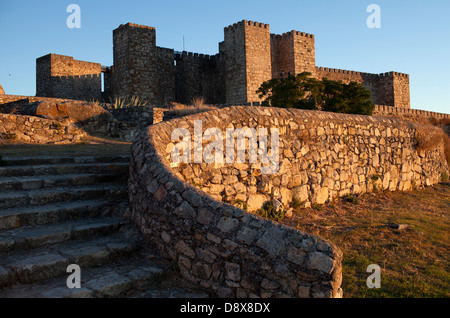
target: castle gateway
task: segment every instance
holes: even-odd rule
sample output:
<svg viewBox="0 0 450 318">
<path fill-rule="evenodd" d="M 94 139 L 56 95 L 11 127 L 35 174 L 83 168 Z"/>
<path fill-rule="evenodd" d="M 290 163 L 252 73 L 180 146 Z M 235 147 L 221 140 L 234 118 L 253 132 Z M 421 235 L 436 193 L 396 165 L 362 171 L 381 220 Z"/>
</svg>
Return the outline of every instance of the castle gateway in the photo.
<svg viewBox="0 0 450 318">
<path fill-rule="evenodd" d="M 75 60 L 71 57 L 54 54 L 50 54 L 36 59 L 36 96 L 92 100 L 138 96 L 147 99 L 156 105 L 162 106 L 171 102 L 190 103 L 193 98 L 203 96 L 209 104 L 239 104 L 262 101 L 255 92 L 263 82 L 271 79 L 294 75 L 307 71 L 319 79 L 325 78 L 347 82 L 354 81 L 362 83 L 371 93 L 374 104 L 410 108 L 409 75 L 396 72 L 374 74 L 330 68 L 318 67 L 315 62 L 315 35 L 297 31 L 292 31 L 279 35 L 271 34 L 269 25 L 251 21 L 244 20 L 224 28 L 224 41 L 219 43 L 219 54 L 209 55 L 187 52 L 180 52 L 156 46 L 156 28 L 129 23 L 121 26 L 113 31 L 113 67 L 105 67 L 100 64 Z"/>
</svg>

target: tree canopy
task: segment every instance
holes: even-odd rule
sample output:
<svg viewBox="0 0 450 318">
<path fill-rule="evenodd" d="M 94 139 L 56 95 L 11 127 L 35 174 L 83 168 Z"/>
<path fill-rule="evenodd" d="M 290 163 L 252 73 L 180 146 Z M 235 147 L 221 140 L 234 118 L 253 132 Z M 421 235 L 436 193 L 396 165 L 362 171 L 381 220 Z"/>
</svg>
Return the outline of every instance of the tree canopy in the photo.
<svg viewBox="0 0 450 318">
<path fill-rule="evenodd" d="M 355 114 L 373 115 L 374 105 L 370 98 L 370 93 L 362 84 L 355 82 L 351 82 L 347 84 L 340 81 L 335 81 L 324 78 L 320 80 L 311 77 L 311 73 L 307 72 L 303 72 L 295 76 L 291 75 L 286 78 L 280 79 L 272 79 L 263 83 L 257 91 L 260 98 L 265 98 L 262 104 L 265 106 L 271 106 L 287 108 L 309 109 L 314 110 L 318 109 L 331 112 Z"/>
</svg>

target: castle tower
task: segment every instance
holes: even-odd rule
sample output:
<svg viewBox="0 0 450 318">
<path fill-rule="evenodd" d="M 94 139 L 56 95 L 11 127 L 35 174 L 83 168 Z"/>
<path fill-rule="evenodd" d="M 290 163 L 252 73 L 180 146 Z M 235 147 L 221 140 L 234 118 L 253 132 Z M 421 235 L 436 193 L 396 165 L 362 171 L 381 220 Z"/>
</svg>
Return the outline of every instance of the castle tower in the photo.
<svg viewBox="0 0 450 318">
<path fill-rule="evenodd" d="M 394 100 L 394 105 L 398 107 L 411 108 L 410 99 L 410 85 L 409 76 L 410 75 L 396 72 L 393 72 L 393 78 Z"/>
<path fill-rule="evenodd" d="M 113 31 L 113 43 L 114 47 L 113 52 L 114 59 L 113 78 L 113 85 L 114 97 L 130 97 L 134 96 L 147 99 L 156 104 L 161 105 L 173 101 L 175 96 L 174 79 L 174 49 L 161 48 L 156 46 L 156 30 L 152 27 L 129 23 L 125 25 L 121 25 Z"/>
<path fill-rule="evenodd" d="M 156 46 L 156 30 L 153 28 L 129 23 L 124 25 L 120 25 L 117 29 L 113 30 L 113 63 L 114 67 L 113 84 L 114 97 L 123 97 L 140 96 L 149 98 L 153 98 L 155 93 L 153 88 L 149 82 L 154 71 L 154 57 L 151 50 Z"/>
<path fill-rule="evenodd" d="M 225 65 L 226 73 L 226 103 L 239 103 L 253 101 L 260 101 L 256 91 L 264 81 L 272 79 L 271 58 L 270 31 L 270 25 L 251 21 L 243 20 L 224 29 L 224 41 L 223 46 L 226 57 Z"/>
<path fill-rule="evenodd" d="M 314 35 L 302 32 L 295 31 L 291 31 L 280 35 L 271 34 L 272 69 L 272 78 L 278 78 L 285 77 L 289 75 L 296 75 L 303 72 L 310 72 L 314 78 L 316 69 L 315 62 L 315 42 Z"/>
<path fill-rule="evenodd" d="M 409 75 L 397 72 L 388 72 L 388 73 L 377 74 L 378 82 L 378 91 L 373 95 L 377 99 L 373 102 L 380 105 L 386 105 L 406 108 L 410 108 L 410 96 L 409 79 Z"/>
</svg>

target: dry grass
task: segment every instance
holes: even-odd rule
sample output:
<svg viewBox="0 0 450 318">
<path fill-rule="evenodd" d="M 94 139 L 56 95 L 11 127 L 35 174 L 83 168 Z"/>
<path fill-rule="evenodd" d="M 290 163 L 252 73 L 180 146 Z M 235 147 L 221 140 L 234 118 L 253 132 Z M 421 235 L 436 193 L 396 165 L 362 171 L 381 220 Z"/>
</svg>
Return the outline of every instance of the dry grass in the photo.
<svg viewBox="0 0 450 318">
<path fill-rule="evenodd" d="M 199 113 L 218 109 L 217 107 L 212 105 L 208 105 L 204 103 L 204 99 L 202 98 L 201 97 L 199 101 L 194 102 L 195 98 L 194 99 L 191 106 L 189 105 L 177 103 L 172 103 L 169 108 L 171 112 L 174 116 L 178 117 L 181 116 L 185 116 Z"/>
<path fill-rule="evenodd" d="M 359 197 L 356 204 L 342 199 L 324 206 L 320 209 L 295 209 L 293 217 L 284 219 L 283 223 L 309 233 L 318 235 L 335 243 L 344 252 L 343 269 L 343 283 L 344 297 L 349 298 L 376 297 L 449 297 L 450 275 L 449 271 L 450 265 L 449 255 L 450 245 L 449 233 L 450 225 L 449 219 L 450 203 L 450 183 L 411 192 L 385 192 L 365 194 Z M 369 264 L 378 264 L 381 268 L 381 289 L 369 289 L 366 285 L 367 278 L 370 274 L 365 272 Z M 405 230 L 392 229 L 389 224 L 409 224 Z"/>
<path fill-rule="evenodd" d="M 415 136 L 418 143 L 417 146 L 417 150 L 422 151 L 426 151 L 434 148 L 438 146 L 443 143 L 445 134 L 442 129 L 439 130 L 435 128 L 431 129 L 434 126 L 422 126 L 416 130 Z"/>
<path fill-rule="evenodd" d="M 206 103 L 206 99 L 205 98 L 201 96 L 197 96 L 192 99 L 191 104 L 192 106 L 198 108 L 202 108 L 208 106 Z"/>
<path fill-rule="evenodd" d="M 90 101 L 92 102 L 104 107 L 104 108 L 109 109 L 118 109 L 134 107 L 148 106 L 150 103 L 148 99 L 137 96 L 133 96 L 128 98 L 122 97 L 110 98 L 110 103 L 101 103 L 97 101 Z"/>
<path fill-rule="evenodd" d="M 446 118 L 438 119 L 434 117 L 427 118 L 431 124 L 437 127 L 441 127 L 444 132 L 443 137 L 445 155 L 447 163 L 450 168 L 450 136 L 449 138 L 450 132 L 450 118 Z M 427 143 L 427 141 L 423 139 L 422 143 Z"/>
<path fill-rule="evenodd" d="M 450 168 L 450 137 L 446 134 L 445 133 L 443 138 L 444 144 L 444 151 L 447 163 Z"/>
</svg>

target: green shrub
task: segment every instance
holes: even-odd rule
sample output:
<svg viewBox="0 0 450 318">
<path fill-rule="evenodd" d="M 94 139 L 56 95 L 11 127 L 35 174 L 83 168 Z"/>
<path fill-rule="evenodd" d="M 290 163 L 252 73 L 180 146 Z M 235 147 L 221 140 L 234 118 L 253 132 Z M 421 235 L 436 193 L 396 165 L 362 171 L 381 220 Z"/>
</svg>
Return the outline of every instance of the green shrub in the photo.
<svg viewBox="0 0 450 318">
<path fill-rule="evenodd" d="M 247 210 L 248 207 L 246 202 L 238 199 L 236 199 L 235 204 L 240 208 L 244 210 Z"/>
<path fill-rule="evenodd" d="M 285 215 L 285 211 L 281 210 L 283 209 L 276 210 L 273 199 L 270 201 L 266 202 L 262 208 L 256 211 L 257 214 L 265 218 L 278 222 L 282 221 Z"/>
<path fill-rule="evenodd" d="M 299 200 L 299 199 L 295 197 L 293 198 L 292 207 L 295 208 L 300 208 L 304 203 L 304 201 Z"/>
<path fill-rule="evenodd" d="M 318 109 L 331 112 L 357 114 L 368 115 L 372 115 L 375 107 L 371 99 L 370 91 L 365 88 L 362 84 L 355 82 L 351 82 L 347 84 L 340 81 L 335 81 L 324 78 L 320 80 L 313 78 L 309 72 L 304 72 L 295 76 L 291 75 L 281 79 L 275 78 L 268 81 L 264 82 L 256 92 L 261 99 L 265 98 L 262 103 L 263 106 L 271 106 L 287 108 L 312 109 Z"/>
</svg>

